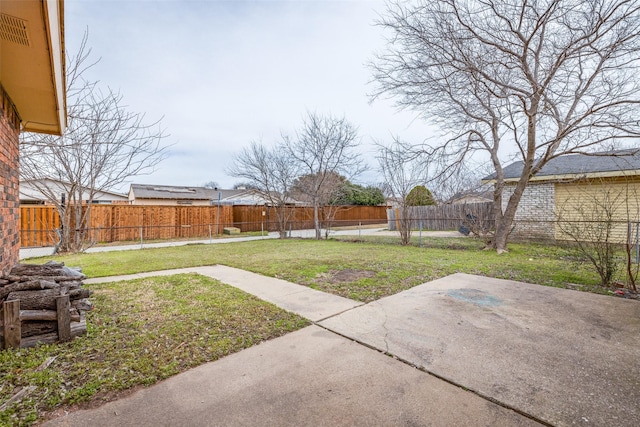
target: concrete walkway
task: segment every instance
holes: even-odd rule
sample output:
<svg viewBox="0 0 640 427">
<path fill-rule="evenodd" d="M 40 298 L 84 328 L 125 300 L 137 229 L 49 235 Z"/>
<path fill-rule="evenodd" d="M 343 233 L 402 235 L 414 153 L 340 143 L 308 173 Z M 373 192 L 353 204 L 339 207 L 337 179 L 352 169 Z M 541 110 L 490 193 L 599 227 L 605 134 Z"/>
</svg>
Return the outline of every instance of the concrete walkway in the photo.
<svg viewBox="0 0 640 427">
<path fill-rule="evenodd" d="M 254 295 L 283 309 L 292 312 L 312 321 L 316 322 L 341 313 L 364 304 L 359 302 L 323 292 L 282 280 L 261 275 L 238 269 L 220 265 L 200 267 L 177 269 L 102 278 L 88 279 L 84 282 L 88 284 L 109 282 L 142 278 L 147 277 L 172 275 L 186 273 L 195 273 L 210 277 Z"/>
<path fill-rule="evenodd" d="M 640 306 L 639 302 L 554 288 L 460 274 L 433 281 L 366 305 L 279 280 L 227 267 L 213 266 L 86 280 L 90 283 L 194 271 L 237 287 L 314 321 L 314 325 L 199 367 L 95 409 L 75 412 L 47 423 L 52 426 L 101 425 L 171 426 L 176 425 L 205 426 L 311 426 L 324 425 L 419 426 L 640 425 L 640 342 Z"/>
</svg>

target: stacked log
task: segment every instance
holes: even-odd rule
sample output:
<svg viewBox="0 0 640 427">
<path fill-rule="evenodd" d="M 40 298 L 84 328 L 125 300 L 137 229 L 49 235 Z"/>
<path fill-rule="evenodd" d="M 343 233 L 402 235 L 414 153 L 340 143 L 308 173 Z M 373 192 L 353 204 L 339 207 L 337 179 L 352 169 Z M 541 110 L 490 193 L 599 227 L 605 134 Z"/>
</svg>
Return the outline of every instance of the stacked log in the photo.
<svg viewBox="0 0 640 427">
<path fill-rule="evenodd" d="M 27 264 L 17 264 L 7 276 L 0 277 L 0 345 L 0 349 L 12 347 L 29 347 L 41 343 L 48 343 L 65 340 L 86 333 L 85 313 L 93 308 L 89 298 L 93 291 L 83 288 L 83 280 L 87 278 L 79 269 L 66 267 L 63 263 L 49 262 L 43 265 Z"/>
</svg>

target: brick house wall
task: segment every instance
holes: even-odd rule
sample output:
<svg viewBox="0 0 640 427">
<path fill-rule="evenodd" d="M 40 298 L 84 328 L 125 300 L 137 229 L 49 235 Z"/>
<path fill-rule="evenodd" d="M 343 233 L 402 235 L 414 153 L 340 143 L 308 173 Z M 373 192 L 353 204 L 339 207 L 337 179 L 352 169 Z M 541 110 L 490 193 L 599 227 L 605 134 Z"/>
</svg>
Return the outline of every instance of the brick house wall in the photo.
<svg viewBox="0 0 640 427">
<path fill-rule="evenodd" d="M 514 223 L 515 227 L 512 232 L 511 236 L 518 238 L 552 240 L 555 238 L 555 183 L 529 183 L 523 194 L 515 215 Z M 502 208 L 504 212 L 509 198 L 513 193 L 515 189 L 515 184 L 506 184 L 503 191 Z"/>
<path fill-rule="evenodd" d="M 19 176 L 19 140 L 20 120 L 13 103 L 0 85 L 0 244 L 0 275 L 8 273 L 9 269 L 17 263 L 19 259 Z"/>
</svg>

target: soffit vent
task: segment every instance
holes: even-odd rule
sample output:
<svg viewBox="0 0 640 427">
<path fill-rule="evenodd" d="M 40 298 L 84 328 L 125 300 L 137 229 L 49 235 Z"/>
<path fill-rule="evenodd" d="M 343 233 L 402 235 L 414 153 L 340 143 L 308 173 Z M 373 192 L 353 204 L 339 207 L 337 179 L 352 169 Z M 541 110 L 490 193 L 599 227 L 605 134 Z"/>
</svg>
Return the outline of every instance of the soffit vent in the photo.
<svg viewBox="0 0 640 427">
<path fill-rule="evenodd" d="M 8 14 L 0 13 L 0 38 L 4 40 L 22 45 L 28 47 L 30 44 L 27 29 L 26 21 Z"/>
</svg>

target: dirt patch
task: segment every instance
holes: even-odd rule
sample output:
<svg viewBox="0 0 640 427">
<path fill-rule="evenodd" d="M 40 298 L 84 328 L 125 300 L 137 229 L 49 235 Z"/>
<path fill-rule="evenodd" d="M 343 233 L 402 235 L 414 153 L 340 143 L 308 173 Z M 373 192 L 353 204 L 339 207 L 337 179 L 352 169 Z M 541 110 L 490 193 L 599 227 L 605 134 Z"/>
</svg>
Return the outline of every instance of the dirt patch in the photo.
<svg viewBox="0 0 640 427">
<path fill-rule="evenodd" d="M 375 272 L 367 270 L 362 270 L 346 269 L 344 270 L 333 270 L 327 273 L 324 273 L 318 276 L 315 281 L 317 282 L 340 283 L 347 283 L 354 282 L 360 279 L 365 278 L 371 278 L 376 276 Z"/>
</svg>

